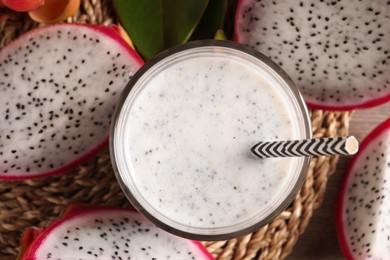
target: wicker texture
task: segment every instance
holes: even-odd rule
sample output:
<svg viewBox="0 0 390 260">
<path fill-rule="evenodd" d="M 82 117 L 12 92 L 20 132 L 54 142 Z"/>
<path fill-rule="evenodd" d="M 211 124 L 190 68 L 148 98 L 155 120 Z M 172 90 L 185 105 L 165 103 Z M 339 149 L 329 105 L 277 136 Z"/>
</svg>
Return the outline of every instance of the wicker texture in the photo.
<svg viewBox="0 0 390 260">
<path fill-rule="evenodd" d="M 121 191 L 112 170 L 108 151 L 104 150 L 97 156 L 83 165 L 64 175 L 32 180 L 13 182 L 0 182 L 0 259 L 14 259 L 19 249 L 19 239 L 22 233 L 27 227 L 34 226 L 43 227 L 54 219 L 58 218 L 66 207 L 74 203 L 103 204 L 124 207 L 131 206 Z M 315 209 L 320 206 L 324 195 L 328 178 L 334 172 L 338 157 L 318 157 L 311 160 L 307 178 L 302 188 L 291 205 L 269 224 L 256 232 L 236 239 L 204 243 L 210 252 L 218 259 L 278 259 L 285 258 L 292 250 L 299 236 L 305 229 Z M 347 134 L 351 113 L 347 112 L 339 113 L 316 110 L 311 112 L 314 137 L 330 137 Z M 73 17 L 68 19 L 68 22 L 74 22 L 108 24 L 116 22 L 112 9 L 111 2 L 106 0 L 84 0 L 78 13 Z M 16 14 L 10 12 L 6 20 L 0 18 L 0 47 L 2 47 L 17 36 L 37 26 L 24 14 Z"/>
</svg>

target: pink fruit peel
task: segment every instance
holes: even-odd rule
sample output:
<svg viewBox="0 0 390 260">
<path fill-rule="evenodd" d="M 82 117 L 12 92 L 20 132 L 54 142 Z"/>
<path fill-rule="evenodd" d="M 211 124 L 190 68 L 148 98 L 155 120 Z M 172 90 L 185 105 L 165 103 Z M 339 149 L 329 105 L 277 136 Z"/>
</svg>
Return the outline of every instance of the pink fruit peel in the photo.
<svg viewBox="0 0 390 260">
<path fill-rule="evenodd" d="M 336 223 L 339 242 L 342 251 L 347 259 L 368 258 L 377 259 L 382 258 L 386 259 L 390 257 L 390 250 L 388 247 L 390 239 L 390 220 L 388 216 L 390 209 L 389 197 L 390 185 L 390 118 L 389 118 L 373 130 L 361 143 L 359 152 L 354 156 L 350 162 L 343 180 L 338 197 L 338 202 L 336 212 Z"/>
<path fill-rule="evenodd" d="M 304 2 L 284 1 L 280 2 L 268 1 L 240 0 L 238 4 L 235 19 L 235 41 L 251 47 L 263 53 L 272 59 L 284 69 L 295 82 L 302 93 L 309 107 L 319 109 L 346 111 L 354 109 L 373 107 L 390 101 L 390 55 L 390 35 L 387 28 L 390 23 L 390 4 L 384 1 L 375 2 L 365 1 L 336 1 Z"/>
<path fill-rule="evenodd" d="M 0 180 L 17 180 L 48 176 L 63 173 L 79 165 L 93 156 L 107 146 L 110 118 L 120 93 L 129 79 L 143 63 L 142 59 L 121 37 L 113 27 L 73 24 L 57 24 L 38 28 L 23 35 L 0 51 L 0 88 L 2 92 L 0 99 L 2 105 L 1 111 L 7 123 L 0 126 L 0 162 Z M 40 62 L 33 62 L 35 57 Z M 84 42 L 81 46 L 77 41 Z M 77 52 L 71 49 L 77 47 Z M 99 48 L 93 47 L 99 44 Z"/>
<path fill-rule="evenodd" d="M 103 259 L 111 256 L 106 254 L 113 248 L 112 244 L 116 245 L 115 255 L 124 259 L 128 257 L 136 259 L 143 259 L 146 255 L 137 255 L 138 253 L 145 254 L 145 251 L 150 250 L 149 259 L 153 253 L 158 254 L 156 258 L 172 255 L 174 259 L 176 253 L 181 260 L 187 257 L 190 259 L 214 259 L 211 255 L 199 242 L 189 240 L 174 236 L 154 226 L 137 212 L 133 210 L 106 206 L 80 205 L 72 205 L 64 213 L 62 218 L 54 221 L 41 231 L 30 244 L 20 259 L 39 259 L 43 256 L 48 256 L 57 258 L 66 257 L 70 257 L 76 253 L 79 259 L 89 258 L 96 253 L 95 257 Z M 83 236 L 88 237 L 88 241 L 81 241 Z M 72 249 L 72 243 L 78 244 Z M 158 248 L 155 252 L 151 250 Z M 53 246 L 60 245 L 56 248 Z M 92 239 L 93 243 L 89 243 Z M 78 234 L 73 235 L 73 232 Z"/>
</svg>

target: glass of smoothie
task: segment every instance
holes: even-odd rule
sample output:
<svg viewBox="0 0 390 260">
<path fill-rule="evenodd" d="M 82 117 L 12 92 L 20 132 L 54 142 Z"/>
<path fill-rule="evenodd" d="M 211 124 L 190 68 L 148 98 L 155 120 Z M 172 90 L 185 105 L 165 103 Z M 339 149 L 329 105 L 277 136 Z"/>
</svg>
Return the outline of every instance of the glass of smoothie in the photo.
<svg viewBox="0 0 390 260">
<path fill-rule="evenodd" d="M 291 79 L 273 62 L 262 54 L 232 42 L 207 40 L 182 45 L 164 52 L 148 62 L 135 74 L 125 89 L 117 106 L 113 119 L 110 137 L 110 153 L 115 172 L 122 189 L 132 204 L 152 222 L 171 233 L 192 239 L 207 240 L 222 240 L 240 236 L 254 231 L 268 223 L 291 203 L 304 181 L 309 161 L 309 157 L 259 159 L 251 154 L 250 148 L 260 141 L 290 140 L 311 138 L 312 133 L 309 115 L 303 99 Z"/>
</svg>

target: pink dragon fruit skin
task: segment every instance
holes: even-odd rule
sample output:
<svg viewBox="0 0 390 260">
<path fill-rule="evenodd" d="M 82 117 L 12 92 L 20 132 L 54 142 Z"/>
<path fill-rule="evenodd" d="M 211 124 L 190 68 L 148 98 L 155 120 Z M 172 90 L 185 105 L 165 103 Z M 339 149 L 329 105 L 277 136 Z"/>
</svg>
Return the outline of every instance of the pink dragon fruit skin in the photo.
<svg viewBox="0 0 390 260">
<path fill-rule="evenodd" d="M 138 68 L 144 64 L 138 55 L 120 36 L 115 26 L 105 26 L 73 24 L 57 24 L 46 26 L 30 31 L 0 50 L 0 87 L 2 95 L 0 97 L 0 110 L 3 122 L 0 126 L 0 179 L 7 180 L 26 179 L 64 173 L 93 156 L 108 144 L 108 135 L 112 113 L 122 90 Z"/>
<path fill-rule="evenodd" d="M 34 235 L 32 240 L 26 251 L 21 253 L 21 259 L 68 259 L 72 258 L 83 259 L 169 259 L 214 259 L 206 249 L 198 242 L 185 239 L 170 234 L 158 228 L 145 219 L 142 215 L 132 210 L 112 207 L 98 206 L 75 205 L 68 208 L 63 217 L 53 222 L 46 228 L 40 231 L 38 235 Z"/>
<path fill-rule="evenodd" d="M 335 1 L 331 0 L 317 1 L 273 1 L 239 0 L 235 20 L 235 41 L 251 47 L 263 53 L 281 66 L 295 82 L 303 95 L 307 103 L 311 108 L 342 111 L 376 106 L 390 101 L 390 76 L 389 72 L 390 56 L 390 35 L 388 26 L 390 22 L 390 4 L 386 1 Z"/>
<path fill-rule="evenodd" d="M 339 195 L 336 216 L 336 222 L 340 246 L 347 259 L 388 259 L 390 255 L 390 249 L 389 245 L 390 237 L 390 220 L 389 216 L 390 209 L 390 205 L 388 197 L 390 189 L 390 118 L 375 128 L 363 141 L 357 154 L 352 158 L 343 181 Z"/>
</svg>

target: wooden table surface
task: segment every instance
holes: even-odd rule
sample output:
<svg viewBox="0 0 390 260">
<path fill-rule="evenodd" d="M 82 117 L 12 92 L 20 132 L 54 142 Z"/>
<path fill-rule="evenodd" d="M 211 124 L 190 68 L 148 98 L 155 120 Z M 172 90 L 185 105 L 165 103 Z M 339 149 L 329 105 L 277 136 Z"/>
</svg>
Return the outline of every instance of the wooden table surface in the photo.
<svg viewBox="0 0 390 260">
<path fill-rule="evenodd" d="M 337 200 L 337 195 L 342 178 L 350 158 L 340 158 L 336 171 L 329 179 L 323 203 L 321 207 L 314 211 L 312 218 L 305 232 L 302 234 L 288 259 L 336 259 L 344 259 L 344 258 L 339 248 L 336 234 L 334 217 L 335 207 Z M 360 141 L 377 125 L 390 117 L 390 102 L 378 107 L 363 110 L 359 110 L 355 112 L 350 123 L 350 134 L 355 136 Z"/>
</svg>

